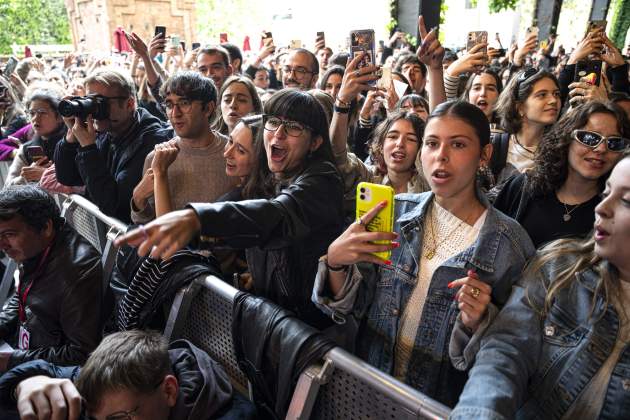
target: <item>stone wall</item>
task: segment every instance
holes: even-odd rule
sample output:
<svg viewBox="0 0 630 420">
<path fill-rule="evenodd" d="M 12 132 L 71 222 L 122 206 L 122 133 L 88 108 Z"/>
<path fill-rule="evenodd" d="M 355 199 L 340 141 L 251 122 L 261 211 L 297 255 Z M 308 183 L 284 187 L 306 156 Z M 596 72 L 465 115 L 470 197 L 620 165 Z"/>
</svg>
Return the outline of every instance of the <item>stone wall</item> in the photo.
<svg viewBox="0 0 630 420">
<path fill-rule="evenodd" d="M 128 31 L 134 31 L 146 40 L 153 36 L 155 25 L 167 26 L 167 35 L 177 34 L 188 45 L 195 41 L 195 0 L 65 0 L 70 23 L 73 42 L 76 49 L 84 52 L 103 51 L 110 51 L 113 44 L 113 34 L 117 27 L 121 26 Z"/>
</svg>

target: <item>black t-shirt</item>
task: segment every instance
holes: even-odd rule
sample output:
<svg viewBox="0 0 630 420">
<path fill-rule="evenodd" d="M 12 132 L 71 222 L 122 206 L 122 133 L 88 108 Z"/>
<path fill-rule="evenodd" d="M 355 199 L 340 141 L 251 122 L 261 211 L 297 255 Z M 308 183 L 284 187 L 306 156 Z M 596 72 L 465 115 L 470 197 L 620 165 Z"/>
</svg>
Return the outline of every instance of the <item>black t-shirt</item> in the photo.
<svg viewBox="0 0 630 420">
<path fill-rule="evenodd" d="M 601 200 L 600 196 L 596 195 L 588 201 L 577 206 L 565 205 L 559 201 L 555 193 L 531 199 L 521 220 L 521 224 L 530 236 L 536 248 L 550 241 L 567 237 L 585 237 L 593 228 L 595 217 L 594 209 Z M 570 218 L 566 217 L 567 211 L 570 212 Z"/>
</svg>

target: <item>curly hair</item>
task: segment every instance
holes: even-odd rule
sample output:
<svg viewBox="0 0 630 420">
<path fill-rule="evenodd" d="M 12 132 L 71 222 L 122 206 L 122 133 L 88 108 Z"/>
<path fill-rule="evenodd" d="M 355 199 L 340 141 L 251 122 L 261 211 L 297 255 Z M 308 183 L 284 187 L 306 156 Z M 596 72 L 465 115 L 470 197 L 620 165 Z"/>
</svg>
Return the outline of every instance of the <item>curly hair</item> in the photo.
<svg viewBox="0 0 630 420">
<path fill-rule="evenodd" d="M 569 165 L 568 155 L 570 146 L 573 141 L 572 131 L 582 128 L 587 125 L 589 118 L 596 113 L 601 113 L 613 116 L 617 121 L 617 128 L 623 137 L 630 137 L 630 123 L 623 109 L 611 102 L 589 101 L 563 116 L 543 137 L 536 152 L 534 168 L 528 174 L 528 181 L 527 185 L 528 191 L 532 196 L 539 196 L 553 193 L 562 186 L 568 177 Z M 600 179 L 602 187 L 609 174 L 605 174 Z"/>
<path fill-rule="evenodd" d="M 495 108 L 496 113 L 500 120 L 500 124 L 502 129 L 511 134 L 518 133 L 522 127 L 522 119 L 517 108 L 526 101 L 531 94 L 536 83 L 541 80 L 547 78 L 553 81 L 559 89 L 559 83 L 556 77 L 550 72 L 543 70 L 534 71 L 536 70 L 531 68 L 520 72 L 512 77 L 499 96 Z"/>
<path fill-rule="evenodd" d="M 413 112 L 404 112 L 400 111 L 392 114 L 385 120 L 380 123 L 375 129 L 369 147 L 369 152 L 378 173 L 382 175 L 387 174 L 387 168 L 384 159 L 383 150 L 385 139 L 388 133 L 396 121 L 405 120 L 410 122 L 417 137 L 420 145 L 423 136 L 425 125 L 424 121 Z M 420 152 L 420 146 L 417 151 Z M 412 169 L 415 169 L 415 163 Z"/>
</svg>

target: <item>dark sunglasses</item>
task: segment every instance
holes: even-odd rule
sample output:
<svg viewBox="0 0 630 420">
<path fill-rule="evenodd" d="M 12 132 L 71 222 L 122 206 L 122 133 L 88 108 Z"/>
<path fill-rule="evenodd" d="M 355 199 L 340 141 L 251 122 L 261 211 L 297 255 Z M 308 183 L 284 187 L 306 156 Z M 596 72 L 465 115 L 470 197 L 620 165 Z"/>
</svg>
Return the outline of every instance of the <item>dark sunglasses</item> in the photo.
<svg viewBox="0 0 630 420">
<path fill-rule="evenodd" d="M 573 130 L 573 138 L 583 145 L 594 149 L 605 140 L 607 149 L 613 152 L 621 153 L 624 152 L 630 148 L 630 140 L 620 136 L 611 136 L 605 137 L 598 133 L 586 130 Z"/>
</svg>

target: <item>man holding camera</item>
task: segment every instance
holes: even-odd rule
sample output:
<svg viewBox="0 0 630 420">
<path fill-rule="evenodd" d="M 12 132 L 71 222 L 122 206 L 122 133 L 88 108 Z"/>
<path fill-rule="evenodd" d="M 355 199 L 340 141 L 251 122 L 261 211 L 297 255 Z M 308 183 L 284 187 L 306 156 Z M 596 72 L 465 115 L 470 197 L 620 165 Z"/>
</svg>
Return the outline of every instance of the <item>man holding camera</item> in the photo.
<svg viewBox="0 0 630 420">
<path fill-rule="evenodd" d="M 85 185 L 90 199 L 105 213 L 127 223 L 130 223 L 130 202 L 134 188 L 141 179 L 144 160 L 155 145 L 173 137 L 173 131 L 167 125 L 143 109 L 137 108 L 134 84 L 129 77 L 116 70 L 110 69 L 101 69 L 93 73 L 85 79 L 84 83 L 88 97 L 82 98 L 72 98 L 61 103 L 60 110 L 68 127 L 67 137 L 58 143 L 55 153 L 55 162 L 57 177 L 60 183 L 70 186 Z"/>
</svg>

